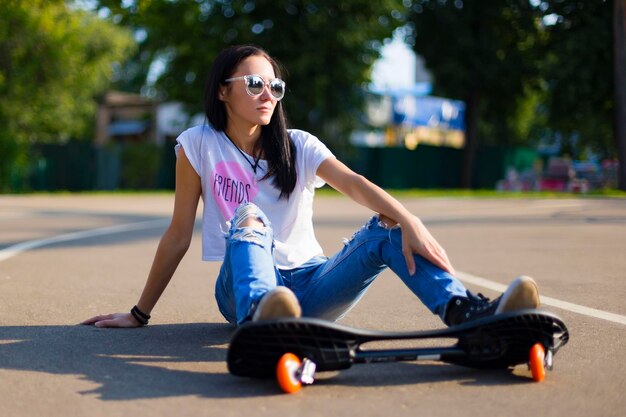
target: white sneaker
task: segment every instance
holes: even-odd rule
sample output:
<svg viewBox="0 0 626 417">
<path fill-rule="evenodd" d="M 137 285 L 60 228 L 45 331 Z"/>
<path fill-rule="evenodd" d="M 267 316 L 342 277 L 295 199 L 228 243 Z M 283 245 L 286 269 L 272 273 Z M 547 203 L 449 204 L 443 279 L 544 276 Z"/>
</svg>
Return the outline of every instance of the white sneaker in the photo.
<svg viewBox="0 0 626 417">
<path fill-rule="evenodd" d="M 297 298 L 291 290 L 283 286 L 278 286 L 264 295 L 258 305 L 252 317 L 252 321 L 269 320 L 284 318 L 301 318 L 301 308 Z"/>
<path fill-rule="evenodd" d="M 499 299 L 498 306 L 495 312 L 495 314 L 524 309 L 534 309 L 539 307 L 540 303 L 538 285 L 531 277 L 525 276 L 520 276 L 513 281 Z"/>
</svg>

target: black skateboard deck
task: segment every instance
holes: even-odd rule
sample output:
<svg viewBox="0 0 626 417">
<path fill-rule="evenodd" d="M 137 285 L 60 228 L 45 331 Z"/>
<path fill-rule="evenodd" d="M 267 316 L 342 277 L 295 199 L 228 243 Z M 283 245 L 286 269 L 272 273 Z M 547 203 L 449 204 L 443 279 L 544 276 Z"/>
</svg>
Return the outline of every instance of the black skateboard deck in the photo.
<svg viewBox="0 0 626 417">
<path fill-rule="evenodd" d="M 291 353 L 302 359 L 307 359 L 315 363 L 317 371 L 332 371 L 346 369 L 357 363 L 427 360 L 435 360 L 474 368 L 489 369 L 503 369 L 529 362 L 529 352 L 535 344 L 542 344 L 548 369 L 552 368 L 552 356 L 569 340 L 569 333 L 563 321 L 557 315 L 541 310 L 521 310 L 488 317 L 453 327 L 427 331 L 405 332 L 383 332 L 357 329 L 318 319 L 284 319 L 272 321 L 252 322 L 243 325 L 236 330 L 229 345 L 227 362 L 229 371 L 233 375 L 249 377 L 275 377 L 278 362 L 285 353 Z M 399 340 L 415 340 L 420 339 L 447 339 L 446 346 L 396 349 L 369 349 L 361 345 L 369 342 Z"/>
</svg>

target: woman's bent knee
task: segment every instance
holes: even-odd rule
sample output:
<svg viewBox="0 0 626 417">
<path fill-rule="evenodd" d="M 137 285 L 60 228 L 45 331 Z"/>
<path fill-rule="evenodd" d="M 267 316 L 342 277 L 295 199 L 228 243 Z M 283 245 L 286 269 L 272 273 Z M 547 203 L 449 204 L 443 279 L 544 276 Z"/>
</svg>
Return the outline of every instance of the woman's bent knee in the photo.
<svg viewBox="0 0 626 417">
<path fill-rule="evenodd" d="M 273 234 L 270 223 L 266 216 L 259 207 L 252 203 L 245 203 L 236 208 L 233 218 L 230 223 L 230 232 L 226 239 L 230 242 L 237 241 L 245 241 L 262 246 L 273 247 Z"/>
<path fill-rule="evenodd" d="M 253 203 L 246 203 L 237 207 L 231 224 L 232 224 L 234 228 L 249 227 L 259 229 L 270 226 L 269 221 L 261 209 Z"/>
</svg>

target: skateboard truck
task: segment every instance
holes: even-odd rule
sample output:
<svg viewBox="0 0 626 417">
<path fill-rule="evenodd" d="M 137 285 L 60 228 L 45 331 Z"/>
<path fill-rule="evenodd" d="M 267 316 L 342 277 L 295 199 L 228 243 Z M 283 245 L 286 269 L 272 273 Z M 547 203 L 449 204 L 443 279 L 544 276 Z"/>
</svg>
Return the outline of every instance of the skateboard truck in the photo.
<svg viewBox="0 0 626 417">
<path fill-rule="evenodd" d="M 554 363 L 553 365 L 553 353 L 551 349 L 548 349 L 546 353 L 545 363 L 546 365 L 546 369 L 547 369 L 551 371 L 553 370 Z"/>
<path fill-rule="evenodd" d="M 297 371 L 298 377 L 303 384 L 310 385 L 314 383 L 314 377 L 316 369 L 316 364 L 311 360 L 307 358 L 304 358 L 300 366 Z"/>
</svg>

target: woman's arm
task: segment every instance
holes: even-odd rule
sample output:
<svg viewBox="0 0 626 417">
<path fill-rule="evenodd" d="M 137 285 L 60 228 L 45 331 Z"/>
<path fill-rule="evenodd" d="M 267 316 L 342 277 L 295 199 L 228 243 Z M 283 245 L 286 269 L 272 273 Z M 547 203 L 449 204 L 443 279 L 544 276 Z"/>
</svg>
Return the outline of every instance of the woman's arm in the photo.
<svg viewBox="0 0 626 417">
<path fill-rule="evenodd" d="M 318 168 L 317 175 L 336 190 L 349 197 L 358 203 L 380 214 L 382 221 L 389 225 L 398 224 L 402 227 L 402 251 L 406 260 L 408 270 L 411 275 L 415 273 L 415 265 L 413 254 L 420 255 L 442 269 L 452 274 L 455 272 L 444 250 L 425 227 L 419 218 L 413 215 L 398 201 L 381 188 L 372 183 L 364 177 L 354 172 L 335 158 L 328 158 Z"/>
<path fill-rule="evenodd" d="M 187 251 L 191 241 L 195 220 L 197 207 L 201 192 L 200 178 L 189 162 L 182 148 L 181 148 L 178 155 L 176 166 L 176 188 L 174 209 L 171 223 L 163 235 L 158 246 L 147 281 L 137 305 L 140 310 L 149 315 L 171 279 L 178 265 Z M 141 324 L 129 313 L 117 313 L 115 314 L 101 315 L 86 320 L 81 324 L 93 324 L 99 327 L 135 327 Z"/>
</svg>

